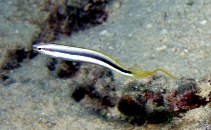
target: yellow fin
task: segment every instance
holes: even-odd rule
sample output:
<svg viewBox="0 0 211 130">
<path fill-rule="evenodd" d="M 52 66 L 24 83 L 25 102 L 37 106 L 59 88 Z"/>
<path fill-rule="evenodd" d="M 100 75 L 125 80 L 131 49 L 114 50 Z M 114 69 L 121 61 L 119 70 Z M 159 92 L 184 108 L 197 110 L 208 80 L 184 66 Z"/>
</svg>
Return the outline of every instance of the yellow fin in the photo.
<svg viewBox="0 0 211 130">
<path fill-rule="evenodd" d="M 168 72 L 162 69 L 158 68 L 156 70 L 152 71 L 145 71 L 141 69 L 129 69 L 132 73 L 134 76 L 141 78 L 145 78 L 152 75 L 158 71 L 162 71 L 163 72 L 167 75 L 174 79 L 178 79 L 177 78 Z"/>
</svg>

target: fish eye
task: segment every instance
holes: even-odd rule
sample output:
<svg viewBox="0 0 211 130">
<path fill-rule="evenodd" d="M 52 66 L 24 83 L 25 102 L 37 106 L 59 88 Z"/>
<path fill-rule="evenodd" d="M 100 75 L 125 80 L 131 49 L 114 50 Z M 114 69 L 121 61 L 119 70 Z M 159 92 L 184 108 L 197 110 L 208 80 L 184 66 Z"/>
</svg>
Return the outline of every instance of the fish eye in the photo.
<svg viewBox="0 0 211 130">
<path fill-rule="evenodd" d="M 41 50 L 41 48 L 38 48 L 38 50 Z"/>
</svg>

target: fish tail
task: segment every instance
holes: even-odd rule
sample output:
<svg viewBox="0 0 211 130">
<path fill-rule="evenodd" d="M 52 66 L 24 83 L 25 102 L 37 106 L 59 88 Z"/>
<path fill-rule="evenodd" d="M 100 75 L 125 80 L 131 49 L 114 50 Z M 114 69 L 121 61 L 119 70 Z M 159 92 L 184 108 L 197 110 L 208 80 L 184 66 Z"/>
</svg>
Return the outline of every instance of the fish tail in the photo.
<svg viewBox="0 0 211 130">
<path fill-rule="evenodd" d="M 145 78 L 152 75 L 158 71 L 161 71 L 167 75 L 174 79 L 178 79 L 177 78 L 168 72 L 162 69 L 158 68 L 156 70 L 152 71 L 145 71 L 141 69 L 135 70 L 131 70 L 131 73 L 135 76 L 141 78 Z"/>
</svg>

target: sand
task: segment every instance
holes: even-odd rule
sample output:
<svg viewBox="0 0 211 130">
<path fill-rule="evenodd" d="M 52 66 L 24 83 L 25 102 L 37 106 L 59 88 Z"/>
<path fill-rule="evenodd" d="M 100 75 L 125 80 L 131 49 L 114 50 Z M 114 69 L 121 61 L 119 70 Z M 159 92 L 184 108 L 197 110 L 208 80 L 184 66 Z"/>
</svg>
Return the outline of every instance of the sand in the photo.
<svg viewBox="0 0 211 130">
<path fill-rule="evenodd" d="M 109 130 L 116 129 L 197 129 L 199 130 L 211 129 L 211 111 L 210 102 L 205 105 L 190 110 L 175 117 L 169 122 L 158 124 L 148 124 L 147 122 L 140 126 L 129 123 L 125 116 L 118 111 L 116 107 L 108 108 L 103 108 L 97 103 L 87 97 L 80 102 L 76 102 L 71 96 L 75 84 L 80 83 L 86 85 L 84 80 L 90 80 L 95 78 L 95 73 L 105 73 L 102 67 L 86 64 L 82 64 L 76 75 L 68 78 L 59 78 L 54 71 L 49 71 L 46 65 L 51 62 L 51 58 L 41 55 L 31 56 L 31 46 L 42 31 L 42 26 L 49 14 L 44 8 L 47 3 L 34 0 L 27 1 L 23 0 L 18 1 L 14 0 L 0 0 L 0 95 L 0 129 L 69 129 L 73 130 L 84 129 L 90 130 L 97 129 Z M 211 0 L 179 0 L 175 1 L 165 0 L 158 0 L 154 1 L 148 0 L 116 0 L 107 6 L 108 17 L 107 21 L 97 26 L 73 33 L 69 36 L 65 35 L 61 35 L 59 39 L 52 41 L 60 44 L 79 47 L 94 49 L 105 53 L 114 58 L 127 67 L 139 67 L 149 71 L 159 68 L 167 70 L 179 78 L 190 78 L 196 80 L 201 80 L 206 77 L 204 81 L 207 91 L 200 94 L 206 97 L 210 96 L 205 92 L 210 91 L 210 81 L 207 82 L 211 73 Z M 112 72 L 114 76 L 112 83 L 116 88 L 116 94 L 121 96 L 121 89 L 127 81 L 134 80 L 116 73 Z M 97 86 L 103 86 L 104 82 L 111 82 L 109 78 L 101 78 L 94 84 Z M 21 54 L 25 58 L 18 59 Z M 4 68 L 10 63 L 10 68 Z M 90 67 L 90 73 L 86 74 Z M 175 86 L 169 86 L 171 89 Z"/>
</svg>

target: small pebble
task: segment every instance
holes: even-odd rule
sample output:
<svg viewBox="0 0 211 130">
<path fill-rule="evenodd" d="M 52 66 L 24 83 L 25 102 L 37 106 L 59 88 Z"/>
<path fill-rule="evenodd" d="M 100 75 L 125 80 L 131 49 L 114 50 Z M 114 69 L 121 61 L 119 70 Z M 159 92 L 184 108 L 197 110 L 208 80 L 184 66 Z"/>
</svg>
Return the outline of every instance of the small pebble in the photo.
<svg viewBox="0 0 211 130">
<path fill-rule="evenodd" d="M 152 24 L 147 24 L 146 27 L 148 28 L 152 28 Z"/>
<path fill-rule="evenodd" d="M 132 37 L 132 34 L 128 34 L 128 37 Z"/>
<path fill-rule="evenodd" d="M 187 53 L 189 52 L 188 49 L 184 49 L 184 52 Z"/>
<path fill-rule="evenodd" d="M 157 51 L 161 51 L 166 49 L 167 47 L 168 46 L 164 45 L 160 47 L 157 47 L 156 49 Z"/>
<path fill-rule="evenodd" d="M 108 31 L 106 30 L 101 31 L 99 34 L 102 35 L 108 35 Z"/>
<path fill-rule="evenodd" d="M 200 21 L 201 26 L 202 25 L 205 25 L 207 22 L 207 20 L 204 20 Z"/>
<path fill-rule="evenodd" d="M 113 6 L 114 9 L 119 9 L 121 7 L 121 3 L 117 1 L 115 2 L 114 2 L 112 6 Z"/>
<path fill-rule="evenodd" d="M 19 32 L 19 30 L 15 30 L 15 33 L 18 34 Z"/>
</svg>

